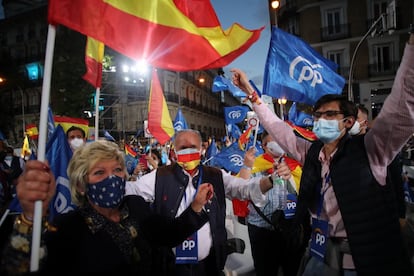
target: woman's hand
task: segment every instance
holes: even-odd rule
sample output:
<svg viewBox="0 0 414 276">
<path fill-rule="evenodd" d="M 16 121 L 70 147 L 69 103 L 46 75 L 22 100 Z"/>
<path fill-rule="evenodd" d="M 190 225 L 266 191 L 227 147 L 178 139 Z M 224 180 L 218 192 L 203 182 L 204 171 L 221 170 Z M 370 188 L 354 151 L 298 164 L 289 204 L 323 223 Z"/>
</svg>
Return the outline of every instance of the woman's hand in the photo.
<svg viewBox="0 0 414 276">
<path fill-rule="evenodd" d="M 34 203 L 41 199 L 43 207 L 42 210 L 44 215 L 46 214 L 50 200 L 52 199 L 55 194 L 56 187 L 55 178 L 47 162 L 43 162 L 36 160 L 29 160 L 26 164 L 24 172 L 18 179 L 18 183 L 16 187 L 17 195 L 25 217 L 29 219 L 33 218 L 34 210 Z"/>
<path fill-rule="evenodd" d="M 191 202 L 191 207 L 196 213 L 200 213 L 205 204 L 212 200 L 214 193 L 213 185 L 209 183 L 204 183 L 198 186 L 197 193 L 192 203 Z"/>
</svg>

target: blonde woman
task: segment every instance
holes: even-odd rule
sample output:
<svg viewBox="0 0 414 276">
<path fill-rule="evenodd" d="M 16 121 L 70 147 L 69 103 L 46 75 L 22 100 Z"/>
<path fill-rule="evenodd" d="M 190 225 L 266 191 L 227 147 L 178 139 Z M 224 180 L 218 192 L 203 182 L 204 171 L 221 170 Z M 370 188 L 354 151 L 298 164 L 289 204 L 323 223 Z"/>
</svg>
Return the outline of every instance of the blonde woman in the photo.
<svg viewBox="0 0 414 276">
<path fill-rule="evenodd" d="M 153 215 L 148 205 L 138 196 L 125 196 L 125 179 L 127 175 L 123 154 L 115 144 L 107 141 L 96 141 L 76 150 L 68 167 L 68 173 L 73 202 L 79 207 L 75 210 L 56 216 L 52 225 L 45 225 L 41 249 L 41 272 L 70 274 L 75 275 L 85 273 L 116 273 L 120 275 L 151 275 L 151 255 L 150 248 L 152 243 L 173 246 L 177 245 L 199 228 L 209 219 L 202 209 L 213 193 L 213 187 L 208 184 L 201 185 L 193 202 L 179 218 L 171 219 Z M 1 268 L 7 273 L 14 274 L 28 271 L 30 239 L 35 200 L 42 200 L 46 216 L 47 207 L 55 192 L 55 179 L 46 163 L 34 160 L 27 163 L 26 170 L 19 180 L 17 192 L 23 210 L 22 214 L 15 218 L 14 225 L 9 241 L 4 246 Z"/>
</svg>

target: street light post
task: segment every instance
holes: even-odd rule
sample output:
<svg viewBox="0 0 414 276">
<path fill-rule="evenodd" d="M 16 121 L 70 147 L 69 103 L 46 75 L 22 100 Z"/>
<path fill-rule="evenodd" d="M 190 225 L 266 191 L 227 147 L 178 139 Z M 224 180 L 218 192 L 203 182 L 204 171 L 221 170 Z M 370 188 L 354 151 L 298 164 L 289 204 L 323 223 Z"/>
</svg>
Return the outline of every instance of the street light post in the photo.
<svg viewBox="0 0 414 276">
<path fill-rule="evenodd" d="M 285 98 L 280 98 L 279 100 L 278 98 L 278 103 L 280 107 L 280 116 L 283 121 L 284 119 L 284 113 L 283 106 L 287 103 L 287 99 Z"/>
<path fill-rule="evenodd" d="M 277 27 L 278 25 L 277 15 L 277 11 L 280 5 L 280 2 L 278 0 L 274 0 L 271 2 L 271 6 L 274 11 L 274 26 Z"/>
<path fill-rule="evenodd" d="M 348 87 L 348 100 L 350 101 L 354 101 L 353 91 L 352 87 L 353 75 L 353 68 L 357 53 L 361 45 L 371 33 L 379 22 L 382 21 L 383 29 L 384 27 L 386 28 L 385 20 L 386 18 L 386 14 L 384 13 L 380 15 L 378 19 L 374 21 L 374 22 L 366 33 L 358 43 L 353 53 L 353 55 L 351 61 L 349 70 Z M 386 31 L 385 29 L 381 31 Z"/>
</svg>

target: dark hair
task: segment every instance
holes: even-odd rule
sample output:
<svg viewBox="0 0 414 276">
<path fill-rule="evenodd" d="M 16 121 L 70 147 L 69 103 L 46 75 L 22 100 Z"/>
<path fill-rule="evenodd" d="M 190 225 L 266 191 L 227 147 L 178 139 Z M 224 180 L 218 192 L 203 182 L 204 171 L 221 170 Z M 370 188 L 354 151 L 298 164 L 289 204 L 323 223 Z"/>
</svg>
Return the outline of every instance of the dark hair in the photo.
<svg viewBox="0 0 414 276">
<path fill-rule="evenodd" d="M 264 129 L 260 137 L 261 138 L 261 142 L 262 141 L 270 134 L 265 130 Z"/>
<path fill-rule="evenodd" d="M 327 94 L 318 99 L 313 108 L 314 113 L 318 109 L 323 105 L 332 102 L 338 102 L 340 110 L 344 115 L 344 117 L 348 117 L 351 116 L 355 118 L 356 119 L 357 118 L 358 110 L 355 104 L 352 102 L 346 99 L 344 96 L 335 94 Z"/>
<path fill-rule="evenodd" d="M 158 160 L 158 166 L 162 166 L 162 157 L 160 152 L 156 149 L 151 149 L 151 154 L 155 154 L 157 156 Z"/>
<path fill-rule="evenodd" d="M 68 139 L 69 137 L 69 132 L 77 130 L 81 132 L 83 136 L 84 139 L 86 137 L 86 133 L 85 132 L 82 128 L 76 126 L 72 126 L 66 131 L 66 135 Z"/>
<path fill-rule="evenodd" d="M 358 104 L 360 105 L 357 105 L 357 110 L 359 110 L 366 115 L 370 114 L 369 113 L 368 109 L 362 104 Z"/>
</svg>

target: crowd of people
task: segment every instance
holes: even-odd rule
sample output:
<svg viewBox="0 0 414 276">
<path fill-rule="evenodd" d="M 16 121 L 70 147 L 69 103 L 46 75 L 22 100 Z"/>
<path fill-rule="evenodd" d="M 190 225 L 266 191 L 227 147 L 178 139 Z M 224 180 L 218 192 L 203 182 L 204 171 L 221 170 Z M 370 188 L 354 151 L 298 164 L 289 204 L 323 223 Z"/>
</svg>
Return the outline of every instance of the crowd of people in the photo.
<svg viewBox="0 0 414 276">
<path fill-rule="evenodd" d="M 346 276 L 367 275 L 412 275 L 411 258 L 414 250 L 407 245 L 414 243 L 413 214 L 406 215 L 407 211 L 414 209 L 406 203 L 403 181 L 412 181 L 411 163 L 403 165 L 399 154 L 414 135 L 414 64 L 414 35 L 411 34 L 391 92 L 374 123 L 369 123 L 367 110 L 340 95 L 328 94 L 321 97 L 313 106 L 314 132 L 318 139 L 312 142 L 295 135 L 291 128 L 264 105 L 242 69 L 233 69 L 232 82 L 244 91 L 265 130 L 261 138 L 264 153 L 257 156 L 254 146 L 246 151 L 242 167 L 237 176 L 223 169 L 203 164 L 202 155 L 206 148 L 198 131 L 189 129 L 178 131 L 174 136 L 170 158 L 164 159 L 161 152 L 153 147 L 144 153 L 130 175 L 127 171 L 124 151 L 114 142 L 102 140 L 86 143 L 86 136 L 82 129 L 70 128 L 66 134 L 73 153 L 67 169 L 72 200 L 77 208 L 48 220 L 48 207 L 56 192 L 56 179 L 47 162 L 32 160 L 25 162 L 14 155 L 13 149 L 2 144 L 0 175 L 3 201 L 17 196 L 23 212 L 15 216 L 8 216 L 0 228 L 0 271 L 3 276 L 29 273 L 35 201 L 42 201 L 43 218 L 39 260 L 41 274 L 86 274 L 95 273 L 129 275 L 160 275 L 199 276 L 222 275 L 228 253 L 225 221 L 226 215 L 226 198 L 249 200 L 249 213 L 246 219 L 256 275 L 278 275 L 281 268 L 283 275 L 342 275 Z M 280 199 L 273 182 L 277 176 L 287 182 L 290 208 L 279 209 Z M 256 165 L 259 160 L 269 162 L 267 167 Z"/>
</svg>

